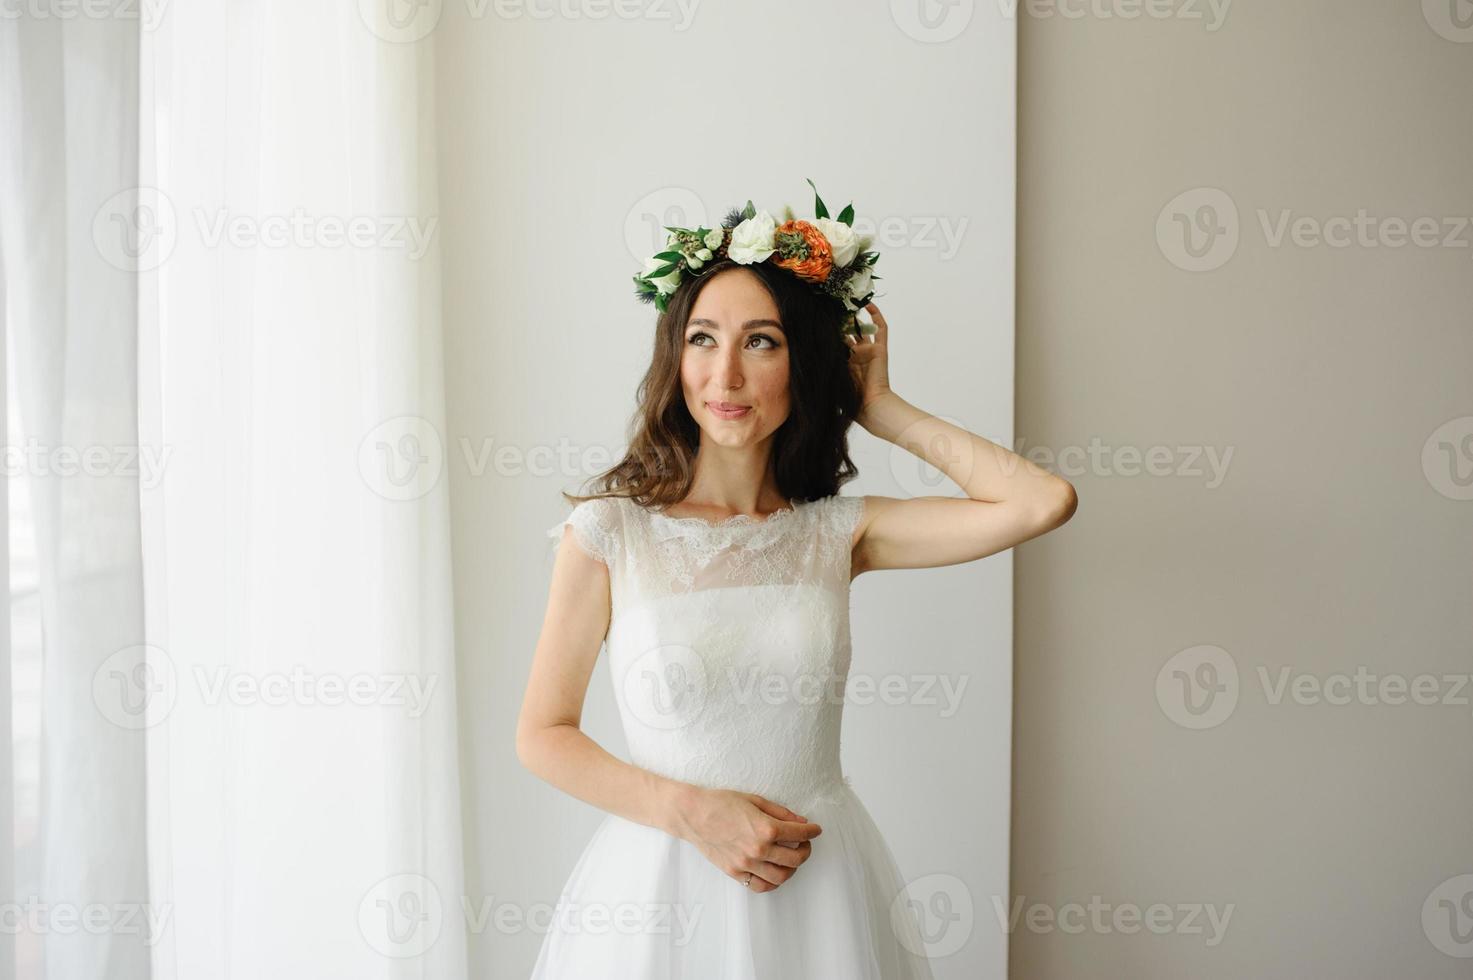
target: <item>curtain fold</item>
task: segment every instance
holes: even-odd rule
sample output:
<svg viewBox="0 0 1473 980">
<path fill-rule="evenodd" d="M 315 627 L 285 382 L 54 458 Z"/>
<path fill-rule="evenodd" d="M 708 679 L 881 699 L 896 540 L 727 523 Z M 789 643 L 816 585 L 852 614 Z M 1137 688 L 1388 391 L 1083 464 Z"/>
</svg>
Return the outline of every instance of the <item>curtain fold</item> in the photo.
<svg viewBox="0 0 1473 980">
<path fill-rule="evenodd" d="M 173 228 L 153 282 L 162 393 L 145 426 L 171 455 L 158 500 L 147 500 L 151 642 L 168 654 L 182 691 L 159 745 L 159 836 L 169 850 L 154 863 L 158 889 L 177 909 L 175 940 L 158 958 L 160 978 L 252 976 L 283 971 L 316 978 L 463 977 L 466 972 L 447 479 L 443 479 L 443 402 L 431 44 L 392 44 L 373 33 L 352 4 L 175 4 L 144 42 L 144 89 L 152 95 L 144 172 Z"/>
<path fill-rule="evenodd" d="M 37 806 L 16 811 L 13 900 L 22 919 L 14 941 L 19 976 L 141 978 L 149 977 L 152 906 L 148 884 L 145 773 L 147 691 L 138 470 L 129 456 L 137 444 L 137 285 L 128 254 L 135 243 L 125 223 L 109 225 L 99 213 L 127 222 L 138 177 L 138 23 L 126 19 L 5 18 L 0 53 L 4 76 L 3 207 L 0 211 L 6 325 L 23 445 L 11 448 L 32 512 L 43 647 L 38 696 Z"/>
<path fill-rule="evenodd" d="M 36 888 L 41 901 L 137 909 L 134 929 L 52 931 L 16 937 L 19 977 L 197 980 L 276 974 L 317 978 L 464 978 L 467 974 L 441 337 L 432 42 L 400 43 L 371 21 L 375 4 L 171 4 L 149 17 L 0 19 L 6 134 L 0 225 L 6 320 L 26 433 L 42 445 L 111 447 L 133 460 L 89 476 L 31 473 L 44 628 Z M 27 855 L 16 849 L 16 892 L 25 893 Z"/>
</svg>

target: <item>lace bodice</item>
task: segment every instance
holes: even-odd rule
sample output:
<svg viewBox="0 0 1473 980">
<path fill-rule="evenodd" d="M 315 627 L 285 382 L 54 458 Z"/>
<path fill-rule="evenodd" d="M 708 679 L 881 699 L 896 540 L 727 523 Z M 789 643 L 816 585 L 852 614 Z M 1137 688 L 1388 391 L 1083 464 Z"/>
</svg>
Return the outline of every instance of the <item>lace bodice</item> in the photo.
<svg viewBox="0 0 1473 980">
<path fill-rule="evenodd" d="M 833 799 L 844 781 L 839 754 L 844 689 L 851 657 L 849 626 L 850 542 L 865 505 L 862 497 L 834 496 L 795 504 L 760 520 L 742 514 L 719 522 L 671 517 L 623 498 L 600 498 L 579 503 L 565 520 L 547 530 L 556 547 L 569 523 L 579 546 L 610 568 L 611 622 L 605 639 L 621 720 L 633 764 L 685 782 L 756 793 L 799 811 L 819 799 Z"/>
</svg>

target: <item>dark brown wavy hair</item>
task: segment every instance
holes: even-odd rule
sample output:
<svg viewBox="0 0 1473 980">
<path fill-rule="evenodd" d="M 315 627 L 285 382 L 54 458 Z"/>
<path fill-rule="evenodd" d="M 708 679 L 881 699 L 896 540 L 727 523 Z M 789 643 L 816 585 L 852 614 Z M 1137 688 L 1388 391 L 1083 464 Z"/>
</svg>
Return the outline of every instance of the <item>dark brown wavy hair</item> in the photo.
<svg viewBox="0 0 1473 980">
<path fill-rule="evenodd" d="M 780 494 L 792 501 L 811 501 L 835 494 L 841 485 L 859 474 L 848 453 L 847 431 L 858 415 L 862 398 L 848 369 L 849 349 L 841 334 L 844 312 L 841 304 L 788 272 L 767 263 L 740 264 L 723 257 L 697 277 L 686 277 L 672 295 L 656 323 L 652 361 L 638 388 L 632 438 L 622 461 L 589 481 L 596 489 L 588 495 L 563 494 L 570 502 L 623 495 L 644 506 L 666 507 L 684 500 L 694 481 L 694 463 L 700 444 L 700 429 L 685 405 L 680 374 L 686 324 L 698 295 L 713 278 L 731 269 L 745 269 L 757 276 L 776 303 L 789 351 L 790 413 L 772 437 L 773 467 Z"/>
</svg>

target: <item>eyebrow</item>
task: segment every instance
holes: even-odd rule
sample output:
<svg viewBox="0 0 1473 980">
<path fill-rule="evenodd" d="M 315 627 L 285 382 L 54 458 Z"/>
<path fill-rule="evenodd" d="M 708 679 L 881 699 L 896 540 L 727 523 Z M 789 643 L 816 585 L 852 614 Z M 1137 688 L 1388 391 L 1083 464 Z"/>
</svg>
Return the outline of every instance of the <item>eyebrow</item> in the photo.
<svg viewBox="0 0 1473 980">
<path fill-rule="evenodd" d="M 742 327 L 743 331 L 762 327 L 771 327 L 782 331 L 782 326 L 779 322 L 769 319 L 756 319 L 747 321 Z M 699 325 L 713 327 L 720 327 L 716 322 L 705 318 L 696 318 L 688 321 L 687 327 Z"/>
</svg>

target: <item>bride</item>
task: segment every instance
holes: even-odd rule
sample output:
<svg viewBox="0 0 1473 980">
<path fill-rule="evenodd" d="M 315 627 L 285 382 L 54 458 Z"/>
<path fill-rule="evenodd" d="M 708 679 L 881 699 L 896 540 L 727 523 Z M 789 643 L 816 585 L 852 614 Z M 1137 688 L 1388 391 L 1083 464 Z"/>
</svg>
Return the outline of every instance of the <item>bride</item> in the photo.
<svg viewBox="0 0 1473 980">
<path fill-rule="evenodd" d="M 839 750 L 843 686 L 850 664 L 848 585 L 866 571 L 944 566 L 980 559 L 1059 527 L 1076 509 L 1072 485 L 1006 449 L 914 407 L 889 388 L 889 328 L 870 292 L 874 254 L 851 230 L 852 207 L 833 221 L 816 197 L 817 220 L 776 222 L 764 211 L 733 211 L 719 229 L 672 229 L 668 245 L 636 280 L 640 296 L 659 307 L 652 363 L 640 387 L 639 424 L 626 457 L 551 531 L 558 555 L 515 737 L 518 757 L 534 775 L 607 813 L 568 878 L 532 977 L 537 978 L 924 978 L 931 976 L 919 930 L 903 899 L 904 879 L 888 846 L 843 774 Z M 848 455 L 846 431 L 852 423 L 913 453 L 954 480 L 967 498 L 844 496 L 837 490 L 857 473 Z M 582 708 L 597 656 L 606 647 L 630 760 L 616 758 L 581 731 Z"/>
</svg>

